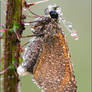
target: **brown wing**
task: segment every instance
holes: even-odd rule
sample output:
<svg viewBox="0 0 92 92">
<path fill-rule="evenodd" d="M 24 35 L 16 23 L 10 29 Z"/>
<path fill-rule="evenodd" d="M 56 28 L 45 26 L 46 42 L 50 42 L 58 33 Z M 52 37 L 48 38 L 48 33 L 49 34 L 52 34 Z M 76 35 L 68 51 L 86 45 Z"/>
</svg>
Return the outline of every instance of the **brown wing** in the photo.
<svg viewBox="0 0 92 92">
<path fill-rule="evenodd" d="M 48 38 L 44 44 L 43 44 L 42 48 L 42 52 L 38 60 L 37 59 L 37 63 L 35 67 L 33 75 L 34 79 L 39 86 L 46 92 L 76 92 L 76 83 L 74 74 L 71 62 L 69 53 L 67 45 L 63 34 L 61 33 L 57 33 L 58 36 L 48 37 Z"/>
</svg>

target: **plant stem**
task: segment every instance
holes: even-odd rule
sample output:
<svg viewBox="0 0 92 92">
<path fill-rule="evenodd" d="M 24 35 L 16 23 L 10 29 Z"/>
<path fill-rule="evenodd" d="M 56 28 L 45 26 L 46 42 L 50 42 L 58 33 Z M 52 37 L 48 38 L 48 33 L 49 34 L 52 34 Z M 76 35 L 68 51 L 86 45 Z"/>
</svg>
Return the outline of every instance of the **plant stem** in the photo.
<svg viewBox="0 0 92 92">
<path fill-rule="evenodd" d="M 13 69 L 12 67 L 7 70 L 8 71 L 4 73 L 3 89 L 3 92 L 18 92 L 18 89 L 19 77 L 17 73 L 16 68 L 18 67 L 20 54 L 19 51 L 20 45 L 20 41 L 18 41 L 18 40 L 15 33 L 13 32 L 9 32 L 9 30 L 5 32 L 4 47 L 4 69 L 5 69 L 10 66 L 13 65 L 14 65 Z M 21 24 L 22 24 L 21 20 L 22 14 L 22 0 L 8 0 L 7 3 L 6 19 L 6 29 L 10 29 L 13 28 L 15 22 L 19 24 L 19 28 L 15 30 L 21 35 L 21 30 L 22 32 L 21 28 Z M 14 58 L 16 59 L 13 59 Z"/>
</svg>

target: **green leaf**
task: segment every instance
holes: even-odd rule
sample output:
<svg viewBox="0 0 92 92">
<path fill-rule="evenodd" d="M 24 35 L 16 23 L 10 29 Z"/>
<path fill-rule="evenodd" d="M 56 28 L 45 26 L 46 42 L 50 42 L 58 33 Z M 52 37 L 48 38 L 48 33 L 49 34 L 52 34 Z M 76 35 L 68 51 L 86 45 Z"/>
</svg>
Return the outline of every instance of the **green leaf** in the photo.
<svg viewBox="0 0 92 92">
<path fill-rule="evenodd" d="M 21 56 L 19 59 L 19 63 L 22 63 L 23 59 Z"/>
<path fill-rule="evenodd" d="M 10 70 L 15 70 L 15 67 L 12 63 L 9 67 Z"/>
<path fill-rule="evenodd" d="M 16 60 L 16 58 L 12 56 L 12 64 L 15 64 Z"/>
<path fill-rule="evenodd" d="M 19 29 L 20 26 L 18 22 L 15 21 L 14 24 L 13 29 Z"/>
<path fill-rule="evenodd" d="M 10 31 L 8 32 L 14 32 L 13 28 L 12 28 L 8 30 Z"/>
<path fill-rule="evenodd" d="M 13 31 L 19 29 L 20 26 L 18 22 L 14 21 L 13 26 L 13 27 L 9 29 L 9 32 L 15 32 Z"/>
</svg>

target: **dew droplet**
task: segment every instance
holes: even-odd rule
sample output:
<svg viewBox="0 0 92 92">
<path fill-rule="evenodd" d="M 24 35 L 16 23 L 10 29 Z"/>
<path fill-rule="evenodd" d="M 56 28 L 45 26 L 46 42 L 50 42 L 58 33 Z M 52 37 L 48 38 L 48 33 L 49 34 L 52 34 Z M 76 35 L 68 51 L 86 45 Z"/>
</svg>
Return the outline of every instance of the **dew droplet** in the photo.
<svg viewBox="0 0 92 92">
<path fill-rule="evenodd" d="M 31 24 L 29 23 L 24 23 L 25 26 L 29 26 Z"/>
<path fill-rule="evenodd" d="M 26 11 L 26 8 L 23 8 L 24 11 Z"/>
<path fill-rule="evenodd" d="M 71 31 L 72 29 L 72 25 L 70 25 L 72 24 L 68 25 L 68 27 Z"/>
</svg>

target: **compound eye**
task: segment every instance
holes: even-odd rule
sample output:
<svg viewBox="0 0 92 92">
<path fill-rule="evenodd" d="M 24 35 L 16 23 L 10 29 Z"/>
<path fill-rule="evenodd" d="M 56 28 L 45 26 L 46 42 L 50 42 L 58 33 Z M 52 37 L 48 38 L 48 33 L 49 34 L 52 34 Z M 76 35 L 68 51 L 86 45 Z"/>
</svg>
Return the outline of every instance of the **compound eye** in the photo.
<svg viewBox="0 0 92 92">
<path fill-rule="evenodd" d="M 55 10 L 51 10 L 53 11 L 50 11 L 50 14 L 51 18 L 55 18 L 58 19 L 58 14 Z"/>
</svg>

